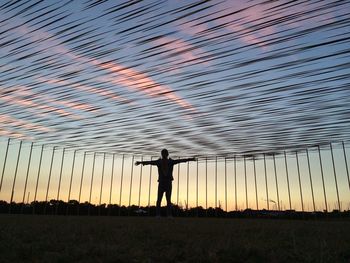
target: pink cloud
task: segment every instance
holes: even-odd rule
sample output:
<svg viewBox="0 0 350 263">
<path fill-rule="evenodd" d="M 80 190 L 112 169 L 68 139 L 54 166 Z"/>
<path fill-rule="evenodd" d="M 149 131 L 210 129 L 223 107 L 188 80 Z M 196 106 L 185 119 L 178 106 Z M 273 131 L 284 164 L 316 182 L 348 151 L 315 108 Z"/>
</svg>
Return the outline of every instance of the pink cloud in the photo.
<svg viewBox="0 0 350 263">
<path fill-rule="evenodd" d="M 124 67 L 119 64 L 111 62 L 105 63 L 97 60 L 93 60 L 92 63 L 107 70 L 111 73 L 116 74 L 115 79 L 110 81 L 116 84 L 125 86 L 132 90 L 141 91 L 146 94 L 152 97 L 160 97 L 173 102 L 186 109 L 189 109 L 195 112 L 195 108 L 189 103 L 177 95 L 170 87 L 163 85 L 158 84 L 145 74 L 139 71 L 129 68 Z"/>
<path fill-rule="evenodd" d="M 247 44 L 251 44 L 256 45 L 264 49 L 269 49 L 265 36 L 273 34 L 280 31 L 280 26 L 287 26 L 288 28 L 297 27 L 308 27 L 309 25 L 327 23 L 326 20 L 330 21 L 334 20 L 334 12 L 330 11 L 325 11 L 321 14 L 317 15 L 313 14 L 305 14 L 301 21 L 296 21 L 299 19 L 286 20 L 286 23 L 278 23 L 278 26 L 273 24 L 273 21 L 278 19 L 285 18 L 292 14 L 300 13 L 313 10 L 320 6 L 320 3 L 316 2 L 314 3 L 306 1 L 294 6 L 285 8 L 274 13 L 270 11 L 272 7 L 280 4 L 280 1 L 273 1 L 257 4 L 252 1 L 249 7 L 244 5 L 239 1 L 227 1 L 220 6 L 224 10 L 222 14 L 227 14 L 231 12 L 237 11 L 247 7 L 247 8 L 238 13 L 228 16 L 223 17 L 213 22 L 217 25 L 224 23 L 229 23 L 225 27 L 228 31 L 237 33 L 241 41 Z M 259 27 L 259 25 L 263 25 L 263 27 L 259 29 L 249 28 L 252 27 Z M 233 24 L 232 21 L 236 20 L 240 19 L 242 20 Z"/>
<path fill-rule="evenodd" d="M 28 130 L 34 130 L 44 132 L 49 132 L 54 131 L 51 129 L 41 125 L 32 123 L 27 121 L 21 120 L 10 116 L 6 114 L 0 114 L 0 123 L 4 124 L 18 128 L 22 128 Z"/>
<path fill-rule="evenodd" d="M 276 32 L 275 26 L 269 26 L 259 30 L 252 30 L 248 28 L 250 26 L 243 26 L 243 24 L 248 25 L 258 25 L 261 23 L 265 22 L 272 17 L 267 18 L 265 10 L 268 7 L 260 5 L 255 5 L 245 10 L 240 14 L 241 22 L 233 24 L 228 24 L 225 28 L 232 32 L 237 32 L 241 41 L 247 44 L 257 45 L 265 50 L 267 48 L 267 44 L 264 40 L 264 36 L 272 33 Z M 224 22 L 230 22 L 233 16 L 229 16 L 224 18 Z M 243 7 L 236 6 L 234 3 L 231 3 L 234 10 L 238 10 Z M 228 9 L 231 11 L 233 9 Z M 234 18 L 237 19 L 237 17 Z"/>
<path fill-rule="evenodd" d="M 85 103 L 79 102 L 79 103 L 72 101 L 69 100 L 55 99 L 47 95 L 46 95 L 39 93 L 34 93 L 30 88 L 21 86 L 16 86 L 16 95 L 26 96 L 30 96 L 32 98 L 36 98 L 51 104 L 65 106 L 63 107 L 67 108 L 71 110 L 74 110 L 86 112 L 92 112 L 99 111 L 93 105 Z M 37 80 L 48 83 L 45 78 L 42 78 L 38 77 Z M 50 81 L 51 85 L 54 82 Z"/>
<path fill-rule="evenodd" d="M 0 100 L 5 101 L 11 104 L 15 104 L 28 108 L 33 109 L 37 109 L 44 112 L 45 113 L 41 112 L 42 115 L 46 114 L 46 112 L 50 112 L 58 114 L 62 116 L 67 117 L 74 119 L 80 119 L 81 117 L 77 115 L 71 113 L 59 108 L 51 106 L 46 105 L 42 105 L 33 101 L 33 100 L 26 98 L 21 97 L 19 93 L 16 96 L 8 94 L 0 96 Z"/>
<path fill-rule="evenodd" d="M 66 85 L 74 89 L 80 90 L 89 93 L 97 94 L 98 95 L 109 99 L 119 101 L 124 103 L 133 104 L 135 103 L 131 101 L 118 95 L 113 92 L 108 90 L 104 90 L 85 85 L 70 82 L 70 81 L 58 79 L 50 79 L 42 77 L 41 77 L 37 79 L 48 84 L 60 84 Z M 106 78 L 103 79 L 106 80 Z M 85 106 L 88 107 L 90 106 Z"/>
<path fill-rule="evenodd" d="M 230 25 L 225 28 L 229 30 L 232 32 L 236 32 L 240 35 L 240 39 L 243 43 L 257 45 L 262 48 L 266 48 L 267 46 L 266 44 L 259 35 L 260 34 L 254 33 L 253 33 L 243 27 L 243 26 L 237 24 L 235 25 Z"/>
<path fill-rule="evenodd" d="M 158 83 L 141 71 L 134 69 L 128 68 L 120 64 L 111 62 L 105 63 L 99 60 L 92 60 L 86 57 L 77 55 L 72 52 L 55 37 L 49 33 L 43 30 L 36 30 L 35 33 L 28 33 L 32 30 L 24 25 L 16 29 L 16 30 L 28 36 L 34 41 L 40 41 L 39 43 L 46 46 L 51 46 L 50 50 L 65 55 L 74 60 L 80 61 L 83 64 L 87 64 L 104 69 L 114 74 L 112 84 L 119 84 L 131 90 L 135 90 L 151 97 L 156 97 L 170 101 L 178 105 L 183 108 L 194 110 L 194 107 L 189 103 L 179 96 L 169 87 Z M 103 91 L 95 88 L 77 84 L 73 84 L 72 87 L 78 89 L 97 94 L 110 98 L 119 100 L 125 102 L 130 102 L 126 99 L 124 99 L 110 91 Z M 110 81 L 110 78 L 105 78 L 104 81 Z M 54 80 L 56 83 L 62 80 Z"/>
<path fill-rule="evenodd" d="M 191 36 L 194 36 L 208 29 L 208 28 L 207 24 L 203 23 L 203 24 L 198 23 L 195 21 L 190 21 L 185 18 L 184 18 L 180 21 L 184 21 L 182 23 L 177 26 L 177 27 L 183 34 Z"/>
<path fill-rule="evenodd" d="M 168 37 L 163 37 L 154 41 L 155 45 L 162 45 L 162 47 L 161 48 L 166 50 L 167 52 L 176 54 L 177 58 L 176 60 L 179 61 L 180 59 L 181 63 L 189 63 L 198 62 L 205 65 L 209 65 L 210 64 L 206 61 L 202 61 L 201 57 L 196 54 L 196 51 L 199 52 L 205 53 L 205 50 L 202 49 L 197 47 L 186 41 L 182 40 L 178 38 L 170 37 L 166 36 Z"/>
<path fill-rule="evenodd" d="M 1 127 L 0 128 L 0 136 L 9 137 L 14 137 L 19 139 L 28 140 L 33 140 L 33 137 L 31 137 L 17 131 L 16 132 L 7 130 Z"/>
<path fill-rule="evenodd" d="M 226 1 L 214 7 L 214 12 L 203 19 L 212 19 L 210 27 L 208 23 L 204 23 L 196 20 L 190 21 L 186 19 L 182 19 L 182 23 L 178 27 L 183 34 L 191 36 L 195 36 L 203 32 L 213 26 L 217 26 L 225 24 L 224 27 L 228 32 L 235 32 L 238 34 L 240 41 L 249 44 L 257 45 L 263 48 L 267 48 L 266 42 L 263 40 L 265 35 L 277 32 L 274 26 L 266 27 L 257 31 L 248 30 L 249 25 L 257 25 L 271 19 L 271 17 L 266 17 L 266 9 L 272 6 L 272 4 L 258 5 L 253 3 L 250 8 L 245 9 L 237 13 L 234 12 L 242 9 L 246 7 L 241 1 Z M 211 31 L 202 35 L 203 38 L 207 34 L 211 39 L 216 33 L 219 38 L 223 31 L 221 29 L 220 32 Z M 240 18 L 239 22 L 234 23 L 232 22 Z M 233 12 L 235 14 L 226 15 Z"/>
<path fill-rule="evenodd" d="M 85 111 L 98 111 L 98 109 L 97 109 L 91 105 L 84 103 L 78 103 L 70 101 L 65 100 L 49 99 L 48 97 L 47 101 L 51 103 L 64 106 L 64 107 L 76 110 Z"/>
</svg>

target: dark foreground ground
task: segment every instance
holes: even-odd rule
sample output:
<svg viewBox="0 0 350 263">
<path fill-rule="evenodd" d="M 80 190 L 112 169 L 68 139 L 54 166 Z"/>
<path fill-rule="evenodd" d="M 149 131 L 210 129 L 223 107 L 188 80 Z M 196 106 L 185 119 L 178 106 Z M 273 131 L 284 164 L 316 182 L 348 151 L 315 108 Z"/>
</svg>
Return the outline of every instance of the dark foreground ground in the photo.
<svg viewBox="0 0 350 263">
<path fill-rule="evenodd" d="M 0 262 L 350 262 L 350 223 L 349 219 L 311 220 L 252 219 L 196 218 L 174 218 L 122 217 L 83 217 L 15 215 L 0 215 Z"/>
</svg>

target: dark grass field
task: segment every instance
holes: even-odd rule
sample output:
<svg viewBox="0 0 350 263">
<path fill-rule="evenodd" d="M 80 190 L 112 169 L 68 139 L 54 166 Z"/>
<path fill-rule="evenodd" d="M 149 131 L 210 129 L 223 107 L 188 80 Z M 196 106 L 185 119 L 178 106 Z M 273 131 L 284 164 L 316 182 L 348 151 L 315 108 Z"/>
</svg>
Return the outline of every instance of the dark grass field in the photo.
<svg viewBox="0 0 350 263">
<path fill-rule="evenodd" d="M 202 218 L 170 218 L 126 217 L 94 217 L 11 215 L 0 215 L 0 262 L 350 262 L 350 221 L 345 219 L 317 220 L 246 219 Z"/>
</svg>

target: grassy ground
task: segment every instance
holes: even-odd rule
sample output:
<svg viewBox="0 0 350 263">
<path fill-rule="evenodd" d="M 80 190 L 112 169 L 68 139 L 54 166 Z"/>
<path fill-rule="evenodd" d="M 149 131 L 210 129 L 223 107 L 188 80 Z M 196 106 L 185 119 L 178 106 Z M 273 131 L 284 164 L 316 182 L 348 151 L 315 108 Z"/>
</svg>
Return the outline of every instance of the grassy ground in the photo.
<svg viewBox="0 0 350 263">
<path fill-rule="evenodd" d="M 182 218 L 112 217 L 37 216 L 25 215 L 0 215 L 0 262 L 7 262 L 181 262 L 350 262 L 350 220 L 317 221 L 256 219 Z"/>
</svg>

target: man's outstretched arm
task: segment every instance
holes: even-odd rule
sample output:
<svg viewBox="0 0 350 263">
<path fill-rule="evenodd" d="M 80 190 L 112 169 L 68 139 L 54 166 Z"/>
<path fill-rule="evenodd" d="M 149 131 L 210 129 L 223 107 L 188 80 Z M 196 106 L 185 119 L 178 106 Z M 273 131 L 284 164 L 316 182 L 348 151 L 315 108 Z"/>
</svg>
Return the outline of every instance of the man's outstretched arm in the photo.
<svg viewBox="0 0 350 263">
<path fill-rule="evenodd" d="M 174 162 L 174 164 L 183 163 L 183 162 L 196 161 L 196 158 L 192 157 L 192 158 L 179 159 L 173 160 Z"/>
<path fill-rule="evenodd" d="M 144 165 L 157 165 L 157 160 L 153 160 L 149 161 L 136 161 L 135 164 L 137 166 L 141 164 Z"/>
</svg>

